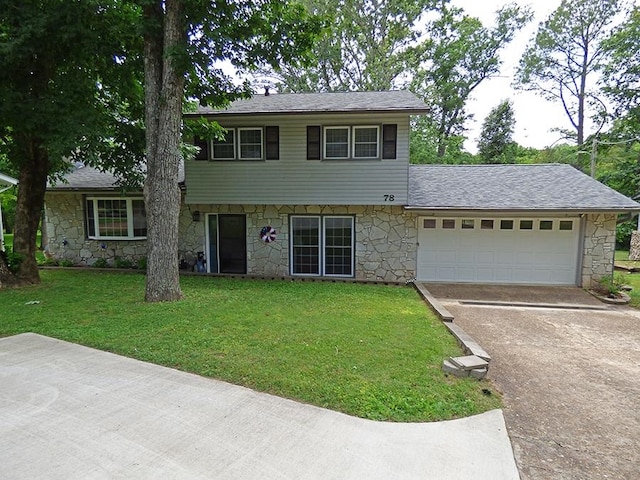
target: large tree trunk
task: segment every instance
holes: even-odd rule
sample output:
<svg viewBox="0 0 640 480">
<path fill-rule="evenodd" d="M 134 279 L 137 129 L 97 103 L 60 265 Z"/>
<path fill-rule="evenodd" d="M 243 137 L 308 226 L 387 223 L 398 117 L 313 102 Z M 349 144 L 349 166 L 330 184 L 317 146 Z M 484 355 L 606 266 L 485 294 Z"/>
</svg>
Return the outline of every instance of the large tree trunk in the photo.
<svg viewBox="0 0 640 480">
<path fill-rule="evenodd" d="M 13 251 L 23 257 L 16 276 L 19 282 L 24 284 L 40 282 L 38 267 L 36 262 L 37 240 L 37 233 L 43 207 L 50 162 L 46 150 L 41 147 L 36 138 L 15 138 L 25 158 L 20 168 L 16 210 Z"/>
<path fill-rule="evenodd" d="M 145 9 L 145 16 L 150 26 L 145 36 L 145 108 L 147 176 L 144 189 L 148 232 L 147 275 L 145 299 L 150 302 L 178 300 L 182 297 L 179 281 L 178 240 L 178 229 L 180 205 L 180 192 L 178 186 L 178 174 L 181 157 L 180 146 L 182 114 L 182 102 L 184 94 L 184 72 L 177 68 L 176 53 L 183 52 L 186 42 L 186 24 L 181 0 L 167 0 L 163 2 L 159 1 Z"/>
</svg>

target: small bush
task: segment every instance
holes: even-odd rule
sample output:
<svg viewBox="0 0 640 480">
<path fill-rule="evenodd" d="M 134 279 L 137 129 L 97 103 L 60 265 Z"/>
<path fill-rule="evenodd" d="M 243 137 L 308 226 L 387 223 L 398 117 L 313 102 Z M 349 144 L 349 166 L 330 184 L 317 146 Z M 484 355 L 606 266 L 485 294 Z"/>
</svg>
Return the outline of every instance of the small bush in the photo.
<svg viewBox="0 0 640 480">
<path fill-rule="evenodd" d="M 115 268 L 124 269 L 129 269 L 133 268 L 133 263 L 132 261 L 128 259 L 124 259 L 117 257 L 116 257 L 114 261 L 114 266 Z"/>
<path fill-rule="evenodd" d="M 624 283 L 624 278 L 619 274 L 617 273 L 612 276 L 603 277 L 599 282 L 599 290 L 603 293 L 610 296 L 614 297 L 620 294 L 621 288 Z"/>
<path fill-rule="evenodd" d="M 143 258 L 138 259 L 137 264 L 138 269 L 147 271 L 146 270 L 147 268 L 147 258 L 145 257 L 141 257 Z"/>
<path fill-rule="evenodd" d="M 632 232 L 636 229 L 635 220 L 628 222 L 624 222 L 617 225 L 616 230 L 616 249 L 622 249 L 629 250 L 631 240 Z"/>
<path fill-rule="evenodd" d="M 74 266 L 74 262 L 68 259 L 64 259 L 60 261 L 59 264 L 62 267 L 70 267 Z"/>
<path fill-rule="evenodd" d="M 99 258 L 94 262 L 93 267 L 98 268 L 108 268 L 109 266 L 106 259 L 104 258 Z"/>
<path fill-rule="evenodd" d="M 10 271 L 15 274 L 18 270 L 20 265 L 25 257 L 21 254 L 7 251 L 2 251 L 1 253 Z"/>
</svg>

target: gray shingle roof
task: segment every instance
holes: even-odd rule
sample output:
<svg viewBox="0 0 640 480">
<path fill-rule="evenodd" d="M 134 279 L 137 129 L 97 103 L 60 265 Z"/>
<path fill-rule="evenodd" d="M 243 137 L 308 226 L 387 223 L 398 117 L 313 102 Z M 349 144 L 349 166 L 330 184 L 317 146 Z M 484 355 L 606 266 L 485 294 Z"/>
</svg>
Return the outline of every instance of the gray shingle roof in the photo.
<svg viewBox="0 0 640 480">
<path fill-rule="evenodd" d="M 562 164 L 537 164 L 535 165 L 411 165 L 409 173 L 409 208 L 468 210 L 541 210 L 560 211 L 564 210 L 581 211 L 640 211 L 639 204 L 568 165 Z"/>
<path fill-rule="evenodd" d="M 64 176 L 66 183 L 58 182 L 54 185 L 49 185 L 47 190 L 121 190 L 117 183 L 117 178 L 112 174 L 108 172 L 103 172 L 90 166 L 77 166 L 70 172 Z M 179 171 L 179 183 L 184 182 L 184 165 L 182 163 Z"/>
<path fill-rule="evenodd" d="M 257 115 L 280 114 L 331 113 L 335 112 L 346 113 L 358 113 L 403 112 L 409 114 L 422 114 L 428 111 L 426 104 L 411 92 L 406 90 L 396 91 L 315 93 L 256 95 L 250 99 L 234 101 L 228 108 L 220 110 L 207 107 L 200 107 L 197 112 L 184 114 L 187 116 L 192 115 Z"/>
</svg>

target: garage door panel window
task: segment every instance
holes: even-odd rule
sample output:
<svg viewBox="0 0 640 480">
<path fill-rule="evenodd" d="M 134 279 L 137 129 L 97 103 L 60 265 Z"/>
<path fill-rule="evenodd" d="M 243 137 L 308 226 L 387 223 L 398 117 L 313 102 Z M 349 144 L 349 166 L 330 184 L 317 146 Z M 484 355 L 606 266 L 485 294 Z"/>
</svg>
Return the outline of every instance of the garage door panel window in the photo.
<svg viewBox="0 0 640 480">
<path fill-rule="evenodd" d="M 520 220 L 519 225 L 519 229 L 522 230 L 533 230 L 533 220 Z"/>
<path fill-rule="evenodd" d="M 291 270 L 293 275 L 306 275 L 352 277 L 354 268 L 354 218 L 349 216 L 291 216 Z"/>
<path fill-rule="evenodd" d="M 461 222 L 461 228 L 464 230 L 474 229 L 475 225 L 475 221 L 472 219 L 463 219 Z"/>
<path fill-rule="evenodd" d="M 559 223 L 559 230 L 562 231 L 572 231 L 574 222 L 571 220 L 560 220 Z"/>
</svg>

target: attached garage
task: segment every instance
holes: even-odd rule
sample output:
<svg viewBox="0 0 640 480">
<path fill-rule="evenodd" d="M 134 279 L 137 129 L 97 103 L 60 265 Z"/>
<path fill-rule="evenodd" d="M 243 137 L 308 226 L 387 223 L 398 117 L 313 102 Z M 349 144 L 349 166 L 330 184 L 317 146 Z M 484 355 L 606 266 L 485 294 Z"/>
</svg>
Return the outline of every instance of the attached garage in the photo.
<svg viewBox="0 0 640 480">
<path fill-rule="evenodd" d="M 521 284 L 575 285 L 579 282 L 580 230 L 580 217 L 543 218 L 457 217 L 447 216 L 443 217 L 418 217 L 418 240 L 417 279 L 421 281 Z"/>
<path fill-rule="evenodd" d="M 411 165 L 409 173 L 409 203 L 404 209 L 415 216 L 417 235 L 415 274 L 417 280 L 429 282 L 590 286 L 613 272 L 616 220 L 621 212 L 631 216 L 640 210 L 639 204 L 568 165 L 560 164 L 538 164 L 534 165 Z"/>
</svg>

